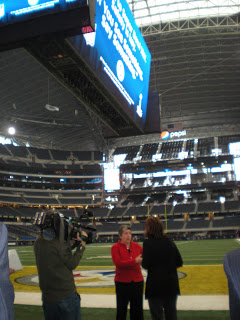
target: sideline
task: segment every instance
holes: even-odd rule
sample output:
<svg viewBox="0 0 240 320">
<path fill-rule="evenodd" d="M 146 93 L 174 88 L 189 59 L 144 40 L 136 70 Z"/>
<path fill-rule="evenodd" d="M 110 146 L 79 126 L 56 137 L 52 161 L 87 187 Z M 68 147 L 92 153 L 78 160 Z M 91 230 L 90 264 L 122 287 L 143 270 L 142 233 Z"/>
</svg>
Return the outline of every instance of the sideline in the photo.
<svg viewBox="0 0 240 320">
<path fill-rule="evenodd" d="M 178 310 L 193 311 L 224 311 L 229 310 L 229 295 L 193 295 L 195 296 L 187 295 L 183 295 L 178 297 L 177 308 Z M 111 294 L 81 294 L 81 307 L 86 308 L 116 308 L 116 296 Z M 42 306 L 41 293 L 25 292 L 15 292 L 15 304 L 31 305 Z M 148 302 L 144 298 L 144 310 L 149 310 Z"/>
</svg>

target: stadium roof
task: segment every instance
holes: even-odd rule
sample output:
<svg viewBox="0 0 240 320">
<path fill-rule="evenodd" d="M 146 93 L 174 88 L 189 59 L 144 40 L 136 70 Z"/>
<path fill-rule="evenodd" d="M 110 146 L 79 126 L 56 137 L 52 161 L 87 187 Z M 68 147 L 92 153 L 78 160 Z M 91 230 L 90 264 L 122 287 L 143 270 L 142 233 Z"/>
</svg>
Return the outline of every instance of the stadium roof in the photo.
<svg viewBox="0 0 240 320">
<path fill-rule="evenodd" d="M 128 0 L 129 5 L 145 39 L 152 56 L 150 83 L 149 91 L 155 91 L 159 93 L 161 116 L 161 129 L 169 129 L 176 125 L 185 129 L 191 133 L 198 130 L 200 136 L 240 133 L 240 25 L 239 14 L 240 0 L 204 1 L 188 1 Z M 1 112 L 0 123 L 0 135 L 6 135 L 6 130 L 9 125 L 15 125 L 17 130 L 16 141 L 20 143 L 29 141 L 32 146 L 69 150 L 102 150 L 108 148 L 108 144 L 102 133 L 102 123 L 92 111 L 86 108 L 61 84 L 50 74 L 30 55 L 22 48 L 0 53 L 0 108 Z M 51 111 L 45 105 L 56 106 L 60 111 Z"/>
<path fill-rule="evenodd" d="M 200 18 L 228 16 L 236 14 L 240 12 L 240 0 L 171 0 L 127 0 L 136 22 L 139 27 L 154 25 L 158 25 L 160 23 L 166 22 Z"/>
</svg>

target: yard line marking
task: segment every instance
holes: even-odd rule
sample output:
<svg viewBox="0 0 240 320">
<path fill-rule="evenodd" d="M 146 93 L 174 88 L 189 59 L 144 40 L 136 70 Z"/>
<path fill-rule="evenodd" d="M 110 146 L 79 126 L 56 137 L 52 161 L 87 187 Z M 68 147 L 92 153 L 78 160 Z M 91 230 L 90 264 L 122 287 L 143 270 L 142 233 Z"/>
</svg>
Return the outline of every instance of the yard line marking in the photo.
<svg viewBox="0 0 240 320">
<path fill-rule="evenodd" d="M 195 254 L 197 257 L 222 257 L 222 255 L 220 254 L 213 254 L 215 255 L 209 254 L 200 254 L 200 255 L 196 253 Z M 190 257 L 188 256 L 193 257 L 194 257 L 194 254 L 194 253 L 190 255 L 186 254 L 185 253 L 184 257 Z"/>
<path fill-rule="evenodd" d="M 112 256 L 94 256 L 96 257 L 91 257 L 87 258 L 87 260 L 100 259 L 112 259 Z"/>
<path fill-rule="evenodd" d="M 201 260 L 205 260 L 205 258 L 194 258 L 196 259 L 192 258 L 194 259 L 188 258 L 189 259 L 184 258 L 184 261 L 194 261 Z M 209 260 L 219 260 L 219 258 L 212 258 L 210 259 L 209 257 Z"/>
<path fill-rule="evenodd" d="M 180 242 L 182 241 L 178 242 L 176 241 L 177 244 L 183 244 L 192 243 L 194 241 L 186 241 Z"/>
<path fill-rule="evenodd" d="M 98 246 L 94 245 L 89 246 L 92 248 L 110 248 L 113 246 L 111 245 L 100 245 Z"/>
<path fill-rule="evenodd" d="M 28 253 L 23 253 L 18 251 L 19 254 L 24 255 L 31 255 L 34 254 L 30 252 Z"/>
</svg>

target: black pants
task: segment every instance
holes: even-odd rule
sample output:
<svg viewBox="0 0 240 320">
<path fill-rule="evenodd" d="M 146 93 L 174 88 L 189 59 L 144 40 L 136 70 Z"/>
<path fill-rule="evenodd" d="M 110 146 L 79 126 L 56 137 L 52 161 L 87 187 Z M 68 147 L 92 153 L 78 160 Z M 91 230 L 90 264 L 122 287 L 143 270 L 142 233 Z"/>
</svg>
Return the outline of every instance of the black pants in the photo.
<svg viewBox="0 0 240 320">
<path fill-rule="evenodd" d="M 158 297 L 153 297 L 148 299 L 151 314 L 152 320 L 163 320 L 163 309 L 165 316 L 165 320 L 177 320 L 177 312 L 176 308 L 177 296 L 172 296 L 174 297 L 168 297 L 164 298 Z"/>
<path fill-rule="evenodd" d="M 115 282 L 116 287 L 117 307 L 117 315 L 116 319 L 119 320 L 126 320 L 128 303 L 130 302 L 130 319 L 133 320 L 143 320 L 143 281 L 139 282 L 133 282 L 129 283 Z"/>
</svg>

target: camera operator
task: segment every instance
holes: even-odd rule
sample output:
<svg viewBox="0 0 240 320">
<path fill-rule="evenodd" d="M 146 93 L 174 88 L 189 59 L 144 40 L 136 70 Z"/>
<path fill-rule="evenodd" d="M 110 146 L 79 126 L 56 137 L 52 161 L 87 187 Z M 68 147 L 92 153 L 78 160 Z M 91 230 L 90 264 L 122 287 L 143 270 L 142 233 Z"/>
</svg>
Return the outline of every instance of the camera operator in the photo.
<svg viewBox="0 0 240 320">
<path fill-rule="evenodd" d="M 74 246 L 78 248 L 76 250 L 73 254 L 71 246 L 70 238 L 65 239 L 60 230 L 53 239 L 49 240 L 45 239 L 42 234 L 39 236 L 34 245 L 34 250 L 39 277 L 39 283 L 42 294 L 43 307 L 45 320 L 81 320 L 80 303 L 81 298 L 77 292 L 72 271 L 77 267 L 85 249 L 85 242 L 80 237 L 79 231 L 77 232 Z M 88 236 L 87 233 L 81 230 L 81 235 L 85 240 Z"/>
</svg>

